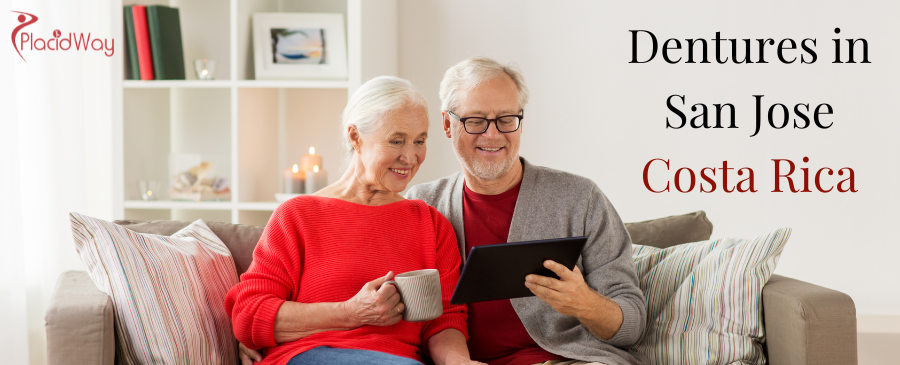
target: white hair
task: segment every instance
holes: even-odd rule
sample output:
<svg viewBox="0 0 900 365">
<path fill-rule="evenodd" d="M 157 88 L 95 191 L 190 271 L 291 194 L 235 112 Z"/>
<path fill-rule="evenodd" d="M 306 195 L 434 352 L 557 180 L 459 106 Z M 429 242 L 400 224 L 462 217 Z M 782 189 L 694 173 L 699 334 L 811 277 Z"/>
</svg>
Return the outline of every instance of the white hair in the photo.
<svg viewBox="0 0 900 365">
<path fill-rule="evenodd" d="M 482 83 L 507 74 L 514 83 L 518 92 L 519 109 L 524 109 L 529 97 L 529 92 L 521 72 L 513 65 L 503 65 L 493 59 L 485 57 L 472 57 L 458 63 L 447 70 L 440 85 L 440 95 L 442 111 L 449 111 L 456 108 L 456 94 L 458 90 L 472 88 Z"/>
<path fill-rule="evenodd" d="M 341 140 L 342 147 L 349 152 L 353 151 L 347 130 L 350 125 L 355 126 L 361 135 L 368 134 L 383 117 L 408 104 L 415 106 L 421 106 L 427 110 L 427 103 L 425 97 L 407 80 L 391 76 L 379 76 L 368 81 L 359 87 L 350 98 L 341 116 L 341 123 L 342 127 Z"/>
</svg>

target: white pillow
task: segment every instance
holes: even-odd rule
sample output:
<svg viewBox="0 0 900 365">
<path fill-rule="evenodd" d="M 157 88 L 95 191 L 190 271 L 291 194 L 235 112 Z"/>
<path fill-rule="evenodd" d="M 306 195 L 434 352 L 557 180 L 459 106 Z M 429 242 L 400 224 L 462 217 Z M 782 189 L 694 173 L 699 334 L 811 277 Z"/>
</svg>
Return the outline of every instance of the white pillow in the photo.
<svg viewBox="0 0 900 365">
<path fill-rule="evenodd" d="M 224 299 L 229 289 L 239 282 L 229 250 L 202 220 L 197 220 L 170 237 L 160 235 L 137 233 L 113 223 L 75 213 L 69 213 L 77 250 L 88 269 L 90 277 L 98 288 L 112 298 L 116 310 L 117 363 L 134 364 L 236 364 L 237 344 L 233 335 L 231 321 L 224 307 Z"/>
<path fill-rule="evenodd" d="M 782 228 L 754 239 L 720 239 L 683 244 L 663 249 L 638 245 L 633 246 L 635 266 L 648 306 L 648 325 L 636 349 L 646 355 L 652 364 L 766 364 L 761 344 L 766 337 L 762 323 L 762 290 L 774 270 L 784 246 L 790 235 L 790 228 Z"/>
</svg>

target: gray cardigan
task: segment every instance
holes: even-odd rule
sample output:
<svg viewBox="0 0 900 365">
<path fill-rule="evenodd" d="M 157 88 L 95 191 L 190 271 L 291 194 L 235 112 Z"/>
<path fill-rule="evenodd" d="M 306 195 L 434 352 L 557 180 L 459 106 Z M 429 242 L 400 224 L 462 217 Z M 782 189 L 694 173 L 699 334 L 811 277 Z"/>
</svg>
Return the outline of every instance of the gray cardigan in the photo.
<svg viewBox="0 0 900 365">
<path fill-rule="evenodd" d="M 513 298 L 511 303 L 528 332 L 538 345 L 550 352 L 572 359 L 595 361 L 611 365 L 647 363 L 643 356 L 630 348 L 639 340 L 646 323 L 646 304 L 633 265 L 630 237 L 623 223 L 612 205 L 594 182 L 584 177 L 544 167 L 532 165 L 522 158 L 524 170 L 522 181 L 508 236 L 508 242 L 580 236 L 588 236 L 588 241 L 577 264 L 589 286 L 619 305 L 622 309 L 624 320 L 618 332 L 610 339 L 605 341 L 597 338 L 575 318 L 562 315 L 537 297 Z M 420 199 L 439 210 L 453 225 L 462 257 L 465 261 L 465 232 L 463 222 L 463 196 L 464 176 L 459 172 L 433 182 L 413 186 L 405 197 L 409 199 Z"/>
</svg>

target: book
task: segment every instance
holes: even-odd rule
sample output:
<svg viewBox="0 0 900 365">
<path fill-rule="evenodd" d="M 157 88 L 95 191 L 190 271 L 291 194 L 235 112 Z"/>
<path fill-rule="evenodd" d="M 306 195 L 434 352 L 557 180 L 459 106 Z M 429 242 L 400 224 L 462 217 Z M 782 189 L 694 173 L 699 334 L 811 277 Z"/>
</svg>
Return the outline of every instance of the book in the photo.
<svg viewBox="0 0 900 365">
<path fill-rule="evenodd" d="M 135 5 L 132 7 L 135 35 L 141 80 L 154 80 L 155 78 L 150 41 L 147 19 L 147 10 L 146 6 L 140 5 Z"/>
<path fill-rule="evenodd" d="M 125 43 L 127 51 L 126 56 L 126 79 L 131 80 L 141 80 L 136 41 L 132 6 L 130 5 L 124 7 L 124 14 Z"/>
<path fill-rule="evenodd" d="M 150 43 L 152 51 L 154 71 L 157 80 L 185 80 L 185 67 L 180 24 L 179 9 L 158 5 L 147 6 L 147 19 L 150 36 Z"/>
</svg>

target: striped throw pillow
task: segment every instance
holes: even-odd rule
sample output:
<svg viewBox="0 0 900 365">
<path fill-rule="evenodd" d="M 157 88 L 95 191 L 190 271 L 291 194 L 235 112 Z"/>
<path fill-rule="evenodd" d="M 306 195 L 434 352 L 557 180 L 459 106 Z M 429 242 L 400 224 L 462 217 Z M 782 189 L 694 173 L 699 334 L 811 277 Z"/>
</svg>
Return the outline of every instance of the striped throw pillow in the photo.
<svg viewBox="0 0 900 365">
<path fill-rule="evenodd" d="M 77 250 L 97 287 L 112 298 L 116 310 L 117 363 L 134 364 L 235 364 L 237 359 L 237 344 L 233 335 L 231 321 L 224 307 L 224 299 L 229 289 L 239 282 L 229 250 L 201 219 L 170 236 L 137 233 L 113 223 L 75 213 L 69 213 Z"/>
<path fill-rule="evenodd" d="M 772 273 L 791 232 L 790 228 L 782 228 L 754 239 L 721 239 L 688 243 L 663 249 L 647 246 L 633 245 L 633 253 L 636 270 L 647 302 L 648 325 L 636 349 L 647 356 L 652 364 L 766 364 L 761 344 L 766 337 L 762 323 L 762 290 Z"/>
</svg>

